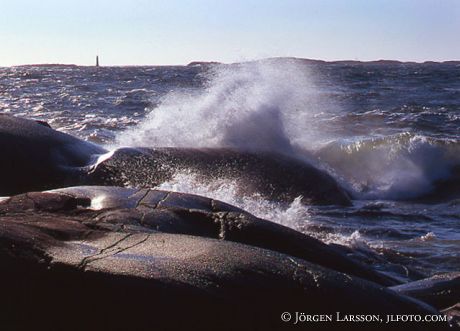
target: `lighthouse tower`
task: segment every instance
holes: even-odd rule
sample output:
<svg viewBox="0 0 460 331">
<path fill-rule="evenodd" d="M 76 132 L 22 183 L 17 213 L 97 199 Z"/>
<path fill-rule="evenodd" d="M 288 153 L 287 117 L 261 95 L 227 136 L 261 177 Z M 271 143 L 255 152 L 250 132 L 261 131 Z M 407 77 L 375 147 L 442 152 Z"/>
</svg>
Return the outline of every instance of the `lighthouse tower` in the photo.
<svg viewBox="0 0 460 331">
<path fill-rule="evenodd" d="M 96 67 L 99 67 L 99 58 L 100 57 L 96 56 Z"/>
</svg>

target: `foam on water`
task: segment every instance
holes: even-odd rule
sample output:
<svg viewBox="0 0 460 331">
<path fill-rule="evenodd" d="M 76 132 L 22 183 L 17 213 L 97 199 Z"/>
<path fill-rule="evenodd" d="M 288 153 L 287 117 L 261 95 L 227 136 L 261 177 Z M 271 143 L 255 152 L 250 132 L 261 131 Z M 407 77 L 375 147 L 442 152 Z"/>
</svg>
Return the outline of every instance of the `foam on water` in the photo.
<svg viewBox="0 0 460 331">
<path fill-rule="evenodd" d="M 436 234 L 432 232 L 428 232 L 427 234 L 420 237 L 420 240 L 425 241 L 434 240 L 436 238 Z"/>
<path fill-rule="evenodd" d="M 310 207 L 302 203 L 300 195 L 290 203 L 278 203 L 266 200 L 258 195 L 244 196 L 238 193 L 237 184 L 226 179 L 221 179 L 215 178 L 208 182 L 204 183 L 195 175 L 191 172 L 177 172 L 173 179 L 156 187 L 158 189 L 186 193 L 197 194 L 222 201 L 238 207 L 258 217 L 289 227 L 318 239 L 328 244 L 339 244 L 363 251 L 368 252 L 374 251 L 367 239 L 357 230 L 350 234 L 344 234 L 336 232 L 320 231 L 314 225 L 321 225 L 314 220 L 314 216 L 310 211 Z"/>
<path fill-rule="evenodd" d="M 335 141 L 315 153 L 319 158 L 333 168 L 335 173 L 346 180 L 354 190 L 355 196 L 361 199 L 385 199 L 394 200 L 415 198 L 421 195 L 431 192 L 435 187 L 436 182 L 443 179 L 448 180 L 453 175 L 453 169 L 460 164 L 460 144 L 455 140 L 436 139 L 407 132 L 395 135 L 377 138 L 354 139 L 353 141 Z"/>
<path fill-rule="evenodd" d="M 220 179 L 216 178 L 204 183 L 200 180 L 191 172 L 177 172 L 173 179 L 156 187 L 157 189 L 173 191 L 185 193 L 197 194 L 225 202 L 243 209 L 258 217 L 269 220 L 296 229 L 304 225 L 309 222 L 310 216 L 308 206 L 302 204 L 300 195 L 289 204 L 284 204 L 268 201 L 258 195 L 245 196 L 238 193 L 237 184 L 226 179 Z"/>
<path fill-rule="evenodd" d="M 332 243 L 344 245 L 354 249 L 359 250 L 366 252 L 374 252 L 372 247 L 369 241 L 361 234 L 359 230 L 355 230 L 354 232 L 349 235 L 337 233 L 325 233 L 320 235 L 316 235 L 316 237 L 326 243 L 330 244 Z"/>
</svg>

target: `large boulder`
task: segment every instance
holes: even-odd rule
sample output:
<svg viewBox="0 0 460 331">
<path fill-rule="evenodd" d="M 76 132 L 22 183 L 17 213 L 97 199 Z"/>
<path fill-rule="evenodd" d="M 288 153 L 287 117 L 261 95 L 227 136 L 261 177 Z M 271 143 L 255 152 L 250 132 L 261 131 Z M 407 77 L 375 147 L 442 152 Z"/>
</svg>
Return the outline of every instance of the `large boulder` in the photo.
<svg viewBox="0 0 460 331">
<path fill-rule="evenodd" d="M 282 154 L 269 152 L 252 152 L 221 148 L 156 148 L 152 149 L 144 148 L 122 148 L 114 151 L 113 155 L 100 163 L 88 178 L 87 184 L 112 185 L 140 187 L 153 187 L 170 180 L 179 172 L 192 173 L 201 181 L 206 182 L 225 179 L 237 184 L 238 193 L 242 195 L 250 195 L 257 194 L 265 198 L 276 201 L 292 202 L 296 198 L 301 196 L 303 202 L 310 204 L 322 204 L 351 205 L 350 197 L 329 174 L 316 168 L 303 160 Z"/>
<path fill-rule="evenodd" d="M 270 231 L 281 229 L 275 225 L 258 219 L 238 209 L 214 200 L 181 194 L 150 190 L 134 190 L 119 188 L 92 188 L 79 187 L 49 192 L 24 194 L 5 199 L 0 204 L 0 294 L 0 323 L 7 329 L 25 329 L 46 327 L 50 329 L 211 329 L 231 330 L 240 329 L 273 330 L 294 327 L 293 322 L 281 322 L 281 313 L 290 312 L 294 319 L 297 313 L 330 315 L 334 320 L 321 325 L 327 328 L 347 327 L 346 323 L 335 321 L 338 314 L 374 314 L 382 318 L 382 322 L 351 323 L 352 328 L 370 329 L 385 326 L 386 314 L 437 314 L 436 310 L 420 302 L 398 294 L 374 283 L 311 263 L 294 255 L 309 245 L 300 243 L 300 239 L 283 230 L 280 234 L 282 240 L 298 241 L 298 246 L 269 246 L 274 237 L 266 241 L 263 236 L 275 235 Z M 446 324 L 404 323 L 405 329 L 442 328 Z M 299 326 L 314 327 L 318 324 L 305 323 Z"/>
<path fill-rule="evenodd" d="M 387 286 L 399 284 L 395 280 L 347 257 L 346 252 L 339 246 L 329 246 L 314 238 L 284 226 L 258 218 L 243 210 L 217 200 L 195 195 L 151 189 L 133 189 L 117 187 L 91 186 L 82 186 L 55 190 L 49 193 L 30 193 L 25 195 L 39 201 L 34 208 L 50 208 L 63 198 L 70 198 L 68 203 L 88 205 L 90 209 L 86 210 L 85 217 L 90 217 L 90 221 L 84 221 L 87 225 L 112 231 L 117 231 L 121 228 L 144 232 L 153 230 L 168 233 L 198 236 L 237 242 L 268 249 L 293 256 L 342 272 L 353 275 Z M 7 205 L 11 208 L 15 205 L 16 199 L 20 199 L 22 205 L 22 195 L 11 198 Z"/>
<path fill-rule="evenodd" d="M 15 194 L 36 190 L 42 190 L 73 185 L 77 185 L 80 181 L 79 177 L 89 170 L 85 167 L 94 162 L 99 154 L 106 153 L 105 149 L 52 129 L 42 123 L 15 117 L 8 115 L 0 114 L 0 196 Z"/>
</svg>

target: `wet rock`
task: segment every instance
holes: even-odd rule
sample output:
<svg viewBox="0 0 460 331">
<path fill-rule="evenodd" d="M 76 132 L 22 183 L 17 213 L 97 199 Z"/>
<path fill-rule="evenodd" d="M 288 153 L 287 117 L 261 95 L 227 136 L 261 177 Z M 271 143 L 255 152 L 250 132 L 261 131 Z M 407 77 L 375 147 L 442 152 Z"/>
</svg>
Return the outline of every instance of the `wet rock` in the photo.
<svg viewBox="0 0 460 331">
<path fill-rule="evenodd" d="M 336 312 L 360 314 L 426 314 L 437 313 L 433 308 L 368 281 L 323 267 L 298 257 L 302 254 L 309 255 L 308 244 L 313 244 L 318 256 L 325 254 L 319 244 L 305 236 L 305 241 L 277 225 L 264 221 L 227 204 L 196 196 L 160 191 L 117 188 L 78 187 L 42 193 L 31 193 L 15 196 L 0 202 L 0 294 L 0 322 L 8 329 L 28 329 L 46 326 L 50 329 L 150 329 L 250 329 L 273 330 L 294 327 L 279 318 L 283 312 L 303 312 L 335 316 Z M 417 330 L 419 325 L 405 324 L 405 328 Z M 333 322 L 325 327 L 333 329 L 338 326 Z M 325 256 L 339 258 L 332 253 L 327 252 Z M 369 329 L 373 325 L 365 324 L 362 328 Z M 331 266 L 337 261 L 327 261 Z"/>
<path fill-rule="evenodd" d="M 260 219 L 245 211 L 220 201 L 195 195 L 156 190 L 109 187 L 84 186 L 56 190 L 52 192 L 76 198 L 82 204 L 86 202 L 92 209 L 100 209 L 92 219 L 91 226 L 96 227 L 116 228 L 121 226 L 126 227 L 140 227 L 139 231 L 153 230 L 169 233 L 175 233 L 206 237 L 238 242 L 276 251 L 301 258 L 326 267 L 360 277 L 386 286 L 398 284 L 393 279 L 385 276 L 347 257 L 340 247 L 331 247 L 316 239 L 284 226 Z M 52 204 L 54 197 L 47 203 Z"/>
<path fill-rule="evenodd" d="M 239 195 L 250 195 L 257 194 L 269 200 L 291 202 L 300 195 L 304 203 L 324 205 L 330 204 L 343 205 L 351 205 L 350 197 L 331 176 L 302 160 L 281 154 L 268 152 L 251 152 L 220 148 L 204 148 L 200 149 L 186 148 L 157 148 L 153 149 L 139 148 L 123 148 L 115 151 L 111 157 L 100 163 L 87 179 L 88 184 L 124 186 L 128 184 L 135 187 L 153 187 L 170 180 L 179 172 L 190 172 L 205 183 L 216 179 L 224 179 L 236 183 Z"/>
</svg>

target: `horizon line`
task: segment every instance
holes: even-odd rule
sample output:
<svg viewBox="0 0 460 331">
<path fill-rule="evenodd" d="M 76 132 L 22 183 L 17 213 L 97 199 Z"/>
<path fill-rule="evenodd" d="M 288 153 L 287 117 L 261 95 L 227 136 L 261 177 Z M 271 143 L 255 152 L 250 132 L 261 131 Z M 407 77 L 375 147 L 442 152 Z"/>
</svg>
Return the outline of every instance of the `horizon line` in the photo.
<svg viewBox="0 0 460 331">
<path fill-rule="evenodd" d="M 202 60 L 192 61 L 185 64 L 184 63 L 178 64 L 116 64 L 100 65 L 100 67 L 138 67 L 161 66 L 187 66 L 195 64 L 217 64 L 228 65 L 241 63 L 256 62 L 260 61 L 288 59 L 316 63 L 361 63 L 365 64 L 378 63 L 421 64 L 428 63 L 437 63 L 441 64 L 443 63 L 460 62 L 460 60 L 426 60 L 422 61 L 408 60 L 382 59 L 382 58 L 374 60 L 355 60 L 349 59 L 331 60 L 327 60 L 307 58 L 288 56 L 278 56 L 274 57 L 269 57 L 257 59 L 237 61 L 238 62 L 223 62 L 211 60 Z M 85 67 L 97 67 L 93 64 L 87 64 L 48 62 L 48 63 L 45 62 L 41 63 L 30 63 L 7 65 L 0 65 L 1 68 L 28 67 L 52 66 Z"/>
</svg>

